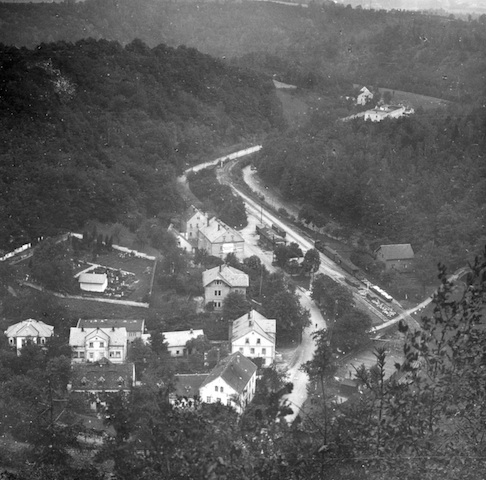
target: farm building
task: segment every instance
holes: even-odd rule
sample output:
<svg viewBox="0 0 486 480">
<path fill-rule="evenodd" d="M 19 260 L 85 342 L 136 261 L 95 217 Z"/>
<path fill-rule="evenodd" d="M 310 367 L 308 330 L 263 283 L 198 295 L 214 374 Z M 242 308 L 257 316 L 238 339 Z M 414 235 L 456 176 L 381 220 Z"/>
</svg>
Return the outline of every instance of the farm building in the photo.
<svg viewBox="0 0 486 480">
<path fill-rule="evenodd" d="M 83 273 L 79 275 L 78 279 L 81 290 L 89 292 L 94 292 L 103 293 L 108 286 L 108 278 L 106 274 L 87 273 Z"/>
<path fill-rule="evenodd" d="M 411 244 L 392 244 L 390 245 L 381 245 L 375 252 L 378 260 L 384 262 L 387 270 L 394 269 L 400 271 L 406 271 L 411 269 L 414 256 L 413 250 Z"/>
</svg>

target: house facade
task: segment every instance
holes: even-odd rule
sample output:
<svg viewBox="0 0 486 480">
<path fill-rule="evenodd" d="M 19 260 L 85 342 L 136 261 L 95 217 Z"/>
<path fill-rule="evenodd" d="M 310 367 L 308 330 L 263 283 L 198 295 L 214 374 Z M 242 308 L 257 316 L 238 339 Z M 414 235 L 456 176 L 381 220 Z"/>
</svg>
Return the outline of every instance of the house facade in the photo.
<svg viewBox="0 0 486 480">
<path fill-rule="evenodd" d="M 374 122 L 378 122 L 382 121 L 387 118 L 397 118 L 414 113 L 414 110 L 401 105 L 396 106 L 392 105 L 382 105 L 374 108 L 375 109 L 364 111 L 364 120 L 368 120 Z"/>
<path fill-rule="evenodd" d="M 9 345 L 16 348 L 18 355 L 22 347 L 29 341 L 38 345 L 44 345 L 50 337 L 52 337 L 54 333 L 54 327 L 46 324 L 44 322 L 33 319 L 28 319 L 10 326 L 7 329 L 4 333 L 7 336 Z"/>
<path fill-rule="evenodd" d="M 124 327 L 126 329 L 129 342 L 133 342 L 137 338 L 143 339 L 145 331 L 145 319 L 78 319 L 77 328 L 101 328 L 103 329 L 120 328 Z"/>
<path fill-rule="evenodd" d="M 254 397 L 256 385 L 256 377 L 257 367 L 251 360 L 247 358 L 238 351 L 221 360 L 205 379 L 199 390 L 199 395 L 202 402 L 209 403 L 221 403 L 232 407 L 241 414 Z"/>
<path fill-rule="evenodd" d="M 78 278 L 80 289 L 84 291 L 91 292 L 103 293 L 108 286 L 108 278 L 106 274 L 86 273 L 81 273 Z"/>
<path fill-rule="evenodd" d="M 364 105 L 373 99 L 374 96 L 372 92 L 366 87 L 362 87 L 359 94 L 358 95 L 356 101 L 357 105 Z"/>
<path fill-rule="evenodd" d="M 393 244 L 391 245 L 381 245 L 375 252 L 377 259 L 381 261 L 385 264 L 386 270 L 394 269 L 398 271 L 407 271 L 412 269 L 412 265 L 414 254 L 411 244 Z"/>
<path fill-rule="evenodd" d="M 189 340 L 195 339 L 200 336 L 204 336 L 204 331 L 201 329 L 194 330 L 192 328 L 191 330 L 181 331 L 163 332 L 164 339 L 168 346 L 168 350 L 171 356 L 180 357 L 187 355 L 187 349 L 186 345 Z"/>
<path fill-rule="evenodd" d="M 223 302 L 229 293 L 234 292 L 246 295 L 249 284 L 249 276 L 243 272 L 228 265 L 221 265 L 205 271 L 203 273 L 204 300 L 206 304 L 212 303 L 215 309 L 218 310 L 222 308 Z"/>
<path fill-rule="evenodd" d="M 186 210 L 181 221 L 181 233 L 185 234 L 187 241 L 192 239 L 197 240 L 198 236 L 199 229 L 207 225 L 209 220 L 209 216 L 192 205 Z"/>
<path fill-rule="evenodd" d="M 266 367 L 270 366 L 275 360 L 276 330 L 276 319 L 268 319 L 255 310 L 251 310 L 250 312 L 233 321 L 230 330 L 231 353 L 239 352 L 246 357 L 254 360 L 256 364 L 261 363 L 261 366 Z"/>
<path fill-rule="evenodd" d="M 125 327 L 97 328 L 72 327 L 70 330 L 69 344 L 72 348 L 73 355 L 72 360 L 73 363 L 99 362 L 103 359 L 107 359 L 112 363 L 118 364 L 126 362 L 128 343 L 128 334 Z"/>
<path fill-rule="evenodd" d="M 231 228 L 217 218 L 213 218 L 208 221 L 206 225 L 199 229 L 198 236 L 197 247 L 201 250 L 206 250 L 208 254 L 223 259 L 230 253 L 234 253 L 240 259 L 244 257 L 244 239 L 237 231 Z"/>
</svg>

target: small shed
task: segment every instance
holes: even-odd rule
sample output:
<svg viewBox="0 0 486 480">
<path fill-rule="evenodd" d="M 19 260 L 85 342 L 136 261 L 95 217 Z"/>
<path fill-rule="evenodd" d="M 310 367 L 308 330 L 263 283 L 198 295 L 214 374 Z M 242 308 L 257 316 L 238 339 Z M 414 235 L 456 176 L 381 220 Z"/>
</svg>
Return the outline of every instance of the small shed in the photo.
<svg viewBox="0 0 486 480">
<path fill-rule="evenodd" d="M 106 289 L 108 285 L 108 278 L 106 274 L 82 273 L 78 278 L 79 283 L 81 290 L 90 292 L 94 292 L 103 293 Z"/>
</svg>

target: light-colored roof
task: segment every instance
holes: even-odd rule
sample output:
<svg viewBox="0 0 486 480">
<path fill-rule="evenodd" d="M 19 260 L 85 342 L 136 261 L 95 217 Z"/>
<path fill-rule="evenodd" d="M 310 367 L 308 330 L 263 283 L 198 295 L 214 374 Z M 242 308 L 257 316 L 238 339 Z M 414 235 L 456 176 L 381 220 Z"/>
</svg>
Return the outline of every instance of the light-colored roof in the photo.
<svg viewBox="0 0 486 480">
<path fill-rule="evenodd" d="M 188 341 L 204 335 L 204 331 L 201 329 L 195 330 L 191 330 L 179 331 L 167 332 L 163 332 L 165 340 L 169 347 L 185 346 Z"/>
<path fill-rule="evenodd" d="M 84 327 L 85 328 L 100 328 L 125 327 L 128 332 L 144 332 L 145 323 L 145 319 L 79 319 L 77 325 L 78 328 Z"/>
<path fill-rule="evenodd" d="M 5 332 L 6 337 L 42 337 L 47 338 L 53 336 L 54 327 L 46 324 L 44 322 L 33 319 L 28 319 L 13 325 L 9 326 Z"/>
<path fill-rule="evenodd" d="M 186 210 L 183 215 L 183 220 L 188 221 L 190 220 L 197 214 L 201 215 L 204 219 L 207 219 L 208 215 L 197 208 L 193 205 L 190 205 Z"/>
<path fill-rule="evenodd" d="M 183 397 L 193 398 L 194 396 L 199 395 L 199 389 L 203 382 L 207 378 L 207 374 L 177 374 L 174 376 L 175 384 L 175 390 L 172 395 Z"/>
<path fill-rule="evenodd" d="M 74 347 L 79 346 L 84 346 L 87 337 L 91 337 L 97 334 L 105 338 L 109 337 L 110 341 L 110 346 L 126 345 L 128 340 L 127 331 L 125 327 L 113 328 L 85 328 L 71 327 L 70 332 L 69 345 Z"/>
<path fill-rule="evenodd" d="M 244 242 L 243 237 L 236 231 L 218 219 L 214 218 L 210 220 L 209 224 L 199 229 L 199 233 L 205 236 L 210 243 L 235 243 Z"/>
<path fill-rule="evenodd" d="M 221 280 L 231 287 L 249 287 L 249 276 L 243 272 L 235 268 L 225 264 L 205 271 L 203 273 L 203 286 L 205 287 L 215 280 Z"/>
<path fill-rule="evenodd" d="M 107 280 L 107 275 L 105 274 L 83 273 L 78 277 L 79 283 L 96 284 L 104 284 Z"/>
<path fill-rule="evenodd" d="M 377 251 L 380 251 L 383 256 L 384 260 L 408 260 L 414 258 L 414 253 L 412 248 L 410 244 L 393 244 L 391 245 L 381 245 Z"/>
<path fill-rule="evenodd" d="M 244 356 L 238 351 L 221 360 L 205 379 L 200 388 L 202 388 L 216 379 L 221 378 L 240 395 L 257 369 L 257 367 L 252 361 Z"/>
<path fill-rule="evenodd" d="M 232 335 L 231 342 L 235 341 L 253 331 L 270 341 L 275 341 L 276 331 L 276 319 L 268 319 L 255 310 L 251 310 L 250 312 L 240 317 L 233 322 L 232 329 Z"/>
<path fill-rule="evenodd" d="M 101 361 L 93 363 L 81 363 L 72 365 L 72 391 L 79 391 L 106 390 L 129 390 L 135 380 L 135 369 L 133 363 L 116 364 L 109 362 L 106 358 Z"/>
</svg>

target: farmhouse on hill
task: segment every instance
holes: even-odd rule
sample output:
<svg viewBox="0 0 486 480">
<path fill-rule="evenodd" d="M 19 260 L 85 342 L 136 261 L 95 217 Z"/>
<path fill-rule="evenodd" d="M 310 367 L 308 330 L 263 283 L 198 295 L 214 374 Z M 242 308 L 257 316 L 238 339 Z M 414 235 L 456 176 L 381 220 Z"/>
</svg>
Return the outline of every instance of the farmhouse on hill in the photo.
<svg viewBox="0 0 486 480">
<path fill-rule="evenodd" d="M 398 271 L 406 271 L 411 268 L 414 254 L 411 244 L 392 244 L 390 245 L 381 245 L 375 252 L 377 259 L 381 261 L 385 264 L 386 270 L 394 269 Z"/>
<path fill-rule="evenodd" d="M 213 303 L 215 309 L 221 309 L 224 301 L 228 294 L 232 292 L 240 293 L 246 295 L 249 284 L 249 276 L 243 272 L 231 266 L 224 264 L 205 271 L 203 272 L 202 276 L 204 291 L 205 304 Z"/>
</svg>

